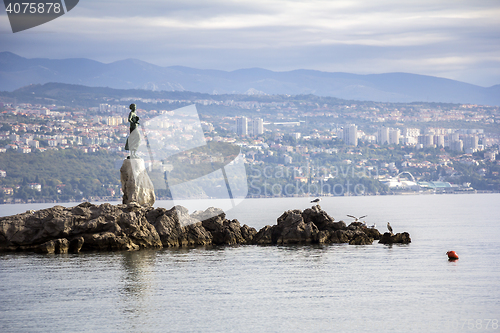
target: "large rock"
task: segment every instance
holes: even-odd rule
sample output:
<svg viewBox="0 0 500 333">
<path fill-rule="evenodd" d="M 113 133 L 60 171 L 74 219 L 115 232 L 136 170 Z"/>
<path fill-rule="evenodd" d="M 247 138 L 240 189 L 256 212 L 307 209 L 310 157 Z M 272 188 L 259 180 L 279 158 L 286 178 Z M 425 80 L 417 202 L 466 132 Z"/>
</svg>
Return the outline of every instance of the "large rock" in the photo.
<svg viewBox="0 0 500 333">
<path fill-rule="evenodd" d="M 29 212 L 22 214 L 0 218 L 0 250 L 31 250 L 46 253 L 57 253 L 78 252 L 82 250 L 134 250 L 144 248 L 161 248 L 162 244 L 156 229 L 145 219 L 145 213 L 152 208 L 139 206 L 134 204 L 113 206 L 107 203 L 97 206 L 86 202 L 72 208 L 57 206 L 32 213 Z"/>
<path fill-rule="evenodd" d="M 253 244 L 262 245 L 267 245 L 276 244 L 276 239 L 273 235 L 275 230 L 272 226 L 268 225 L 259 230 L 255 236 L 253 238 Z"/>
<path fill-rule="evenodd" d="M 348 226 L 342 221 L 337 222 L 317 205 L 303 211 L 299 210 L 292 210 L 284 212 L 277 220 L 277 224 L 272 226 L 266 226 L 259 231 L 253 238 L 252 243 L 261 245 L 276 244 L 298 244 L 317 243 L 321 244 L 336 243 L 348 243 L 352 245 L 365 245 L 372 244 L 375 239 L 380 239 L 380 234 L 378 230 L 366 227 L 363 223 L 357 222 L 353 222 Z"/>
<path fill-rule="evenodd" d="M 202 212 L 196 212 L 191 216 L 202 221 L 203 227 L 213 235 L 213 245 L 223 245 L 250 244 L 254 236 L 257 232 L 254 228 L 249 227 L 246 225 L 241 226 L 238 220 L 228 220 L 225 218 L 225 214 L 221 209 L 210 208 Z"/>
<path fill-rule="evenodd" d="M 278 218 L 277 223 L 278 228 L 281 232 L 277 239 L 277 244 L 290 244 L 311 243 L 318 242 L 319 228 L 312 222 L 305 222 L 300 210 L 295 210 L 293 211 L 288 211 Z"/>
<path fill-rule="evenodd" d="M 374 239 L 370 237 L 363 233 L 359 233 L 352 237 L 352 238 L 349 242 L 350 245 L 369 245 L 373 243 Z"/>
<path fill-rule="evenodd" d="M 0 251 L 31 251 L 54 254 L 95 250 L 101 251 L 138 250 L 144 248 L 181 247 L 186 246 L 250 244 L 257 233 L 255 229 L 245 225 L 241 226 L 237 220 L 227 220 L 223 211 L 213 208 L 189 215 L 187 208 L 176 206 L 169 210 L 162 208 L 153 209 L 149 206 L 142 206 L 134 202 L 127 205 L 122 204 L 114 206 L 107 203 L 98 206 L 85 202 L 75 207 L 69 208 L 58 206 L 47 209 L 0 218 Z"/>
<path fill-rule="evenodd" d="M 162 243 L 164 247 L 176 247 L 202 245 L 208 245 L 212 244 L 212 235 L 203 228 L 202 223 L 190 217 L 186 208 L 180 206 L 176 206 L 169 210 L 162 208 L 158 208 L 149 212 L 147 216 L 148 219 L 156 229 L 160 237 Z M 184 226 L 180 221 L 187 221 L 191 219 L 193 223 Z"/>
<path fill-rule="evenodd" d="M 369 237 L 373 238 L 375 240 L 379 240 L 381 238 L 381 234 L 380 233 L 377 229 L 373 228 L 364 228 L 364 233 Z"/>
<path fill-rule="evenodd" d="M 343 222 L 338 223 L 334 222 L 334 218 L 330 217 L 326 212 L 321 209 L 320 205 L 316 205 L 312 207 L 304 210 L 301 214 L 305 223 L 309 223 L 311 222 L 315 224 L 320 230 L 337 230 L 341 228 L 345 227 L 345 223 Z"/>
<path fill-rule="evenodd" d="M 411 243 L 411 239 L 409 234 L 406 232 L 394 234 L 387 232 L 382 235 L 382 236 L 379 241 L 379 243 L 386 244 L 392 244 L 396 243 L 401 244 L 407 244 Z"/>
<path fill-rule="evenodd" d="M 128 204 L 132 202 L 136 202 L 140 205 L 146 205 L 153 206 L 155 200 L 154 187 L 152 182 L 149 177 L 145 168 L 144 160 L 140 159 L 125 159 L 120 170 L 123 195 L 123 204 Z"/>
</svg>

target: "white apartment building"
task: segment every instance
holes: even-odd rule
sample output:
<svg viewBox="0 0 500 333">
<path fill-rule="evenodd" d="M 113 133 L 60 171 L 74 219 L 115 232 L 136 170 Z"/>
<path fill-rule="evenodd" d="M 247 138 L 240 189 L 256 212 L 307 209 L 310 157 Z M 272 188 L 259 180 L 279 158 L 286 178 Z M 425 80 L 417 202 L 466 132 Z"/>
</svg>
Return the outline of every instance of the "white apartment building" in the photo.
<svg viewBox="0 0 500 333">
<path fill-rule="evenodd" d="M 263 119 L 259 118 L 255 118 L 252 122 L 252 130 L 253 136 L 263 135 L 264 131 Z"/>
<path fill-rule="evenodd" d="M 346 125 L 343 130 L 343 140 L 347 145 L 356 146 L 358 145 L 357 128 L 358 127 L 354 124 L 349 124 L 351 125 Z"/>
<path fill-rule="evenodd" d="M 387 127 L 383 127 L 378 129 L 377 138 L 380 145 L 388 144 L 389 142 L 389 128 Z"/>
<path fill-rule="evenodd" d="M 389 144 L 399 144 L 400 136 L 400 129 L 391 129 L 389 132 Z"/>
<path fill-rule="evenodd" d="M 237 135 L 242 136 L 247 136 L 248 134 L 248 119 L 245 117 L 240 117 L 236 119 L 236 131 Z"/>
</svg>

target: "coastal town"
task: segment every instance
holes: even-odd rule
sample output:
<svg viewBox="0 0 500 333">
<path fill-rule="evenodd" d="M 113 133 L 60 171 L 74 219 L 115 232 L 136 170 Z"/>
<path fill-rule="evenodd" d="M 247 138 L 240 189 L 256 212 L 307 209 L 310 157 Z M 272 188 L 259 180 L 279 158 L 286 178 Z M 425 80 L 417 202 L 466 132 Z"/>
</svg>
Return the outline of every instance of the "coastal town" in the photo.
<svg viewBox="0 0 500 333">
<path fill-rule="evenodd" d="M 115 164 L 128 156 L 123 146 L 128 135 L 127 115 L 129 103 L 137 103 L 141 123 L 147 125 L 160 116 L 168 118 L 169 111 L 195 103 L 206 141 L 226 142 L 239 146 L 247 168 L 249 196 L 282 196 L 363 195 L 409 193 L 457 193 L 483 191 L 496 192 L 500 190 L 500 161 L 498 154 L 500 139 L 500 107 L 493 106 L 429 103 L 389 103 L 348 101 L 310 96 L 281 96 L 277 99 L 267 96 L 249 95 L 228 99 L 223 96 L 211 95 L 198 99 L 147 98 L 134 96 L 117 98 L 110 97 L 92 106 L 86 107 L 56 103 L 31 103 L 6 97 L 0 98 L 0 160 L 0 201 L 6 203 L 52 200 L 71 200 L 80 197 L 95 198 L 120 198 L 120 186 L 118 176 L 107 181 L 99 180 L 102 190 L 98 193 L 86 192 L 69 178 L 55 182 L 41 181 L 41 177 L 20 176 L 19 169 L 14 174 L 5 161 L 15 155 L 36 156 L 64 151 L 74 151 L 87 155 L 98 154 Z M 167 122 L 162 125 L 162 135 L 171 136 L 186 135 Z M 44 191 L 44 187 L 52 187 L 51 191 Z"/>
</svg>

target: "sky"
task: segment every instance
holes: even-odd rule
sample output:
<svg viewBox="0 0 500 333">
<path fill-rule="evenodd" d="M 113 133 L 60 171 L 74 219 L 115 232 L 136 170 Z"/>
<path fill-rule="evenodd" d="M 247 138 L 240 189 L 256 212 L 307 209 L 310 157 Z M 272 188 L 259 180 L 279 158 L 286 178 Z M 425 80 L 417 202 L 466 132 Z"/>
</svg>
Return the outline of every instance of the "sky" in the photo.
<svg viewBox="0 0 500 333">
<path fill-rule="evenodd" d="M 377 0 L 248 0 L 232 1 L 228 0 L 136 1 L 81 0 L 76 7 L 66 14 L 45 24 L 13 34 L 4 7 L 0 5 L 0 51 L 9 51 L 27 58 L 87 58 L 106 63 L 132 58 L 163 66 L 178 65 L 202 69 L 232 70 L 257 67 L 277 71 L 304 69 L 362 74 L 401 72 L 437 76 L 488 87 L 500 83 L 500 0 Z"/>
</svg>

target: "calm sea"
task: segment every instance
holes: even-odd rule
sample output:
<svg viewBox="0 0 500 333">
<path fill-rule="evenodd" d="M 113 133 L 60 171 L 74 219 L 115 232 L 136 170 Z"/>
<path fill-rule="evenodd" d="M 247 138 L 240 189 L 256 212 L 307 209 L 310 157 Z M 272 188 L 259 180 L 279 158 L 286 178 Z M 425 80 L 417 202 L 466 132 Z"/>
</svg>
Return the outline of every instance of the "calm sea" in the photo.
<svg viewBox="0 0 500 333">
<path fill-rule="evenodd" d="M 395 232 L 408 231 L 413 243 L 403 246 L 386 246 L 376 243 L 366 246 L 333 245 L 321 246 L 241 246 L 110 253 L 88 253 L 73 255 L 0 254 L 0 332 L 323 332 L 500 332 L 500 194 L 468 194 L 464 195 L 432 195 L 324 198 L 320 204 L 334 218 L 350 222 L 346 215 L 369 215 L 365 220 L 383 232 L 389 220 Z M 273 224 L 284 210 L 310 207 L 308 198 L 248 199 L 226 214 L 258 229 L 267 224 Z M 0 206 L 0 216 L 45 207 L 41 205 Z M 448 262 L 445 252 L 453 249 L 461 256 L 458 261 Z M 170 202 L 161 202 L 157 205 L 169 206 Z"/>
</svg>

